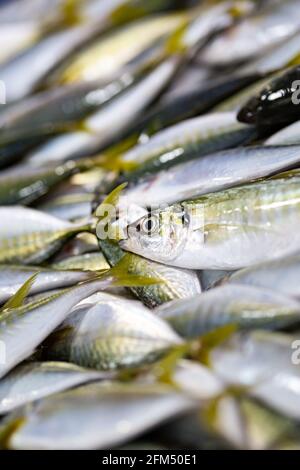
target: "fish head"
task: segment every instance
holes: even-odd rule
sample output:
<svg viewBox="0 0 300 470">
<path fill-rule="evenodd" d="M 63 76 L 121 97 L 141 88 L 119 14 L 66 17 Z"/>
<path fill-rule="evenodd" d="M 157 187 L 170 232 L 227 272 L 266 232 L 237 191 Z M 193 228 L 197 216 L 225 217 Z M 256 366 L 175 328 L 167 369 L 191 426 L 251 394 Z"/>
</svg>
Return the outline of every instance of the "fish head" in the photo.
<svg viewBox="0 0 300 470">
<path fill-rule="evenodd" d="M 127 227 L 127 238 L 120 241 L 120 245 L 124 249 L 153 260 L 164 262 L 170 261 L 178 256 L 183 247 L 186 242 L 189 224 L 189 219 L 180 204 L 163 209 L 158 209 L 150 212 Z"/>
<path fill-rule="evenodd" d="M 240 110 L 237 117 L 240 122 L 262 126 L 286 125 L 299 119 L 300 113 L 299 109 L 300 99 L 300 66 L 294 68 L 290 71 L 272 80 L 267 87 L 263 88 L 258 94 L 250 98 Z"/>
</svg>

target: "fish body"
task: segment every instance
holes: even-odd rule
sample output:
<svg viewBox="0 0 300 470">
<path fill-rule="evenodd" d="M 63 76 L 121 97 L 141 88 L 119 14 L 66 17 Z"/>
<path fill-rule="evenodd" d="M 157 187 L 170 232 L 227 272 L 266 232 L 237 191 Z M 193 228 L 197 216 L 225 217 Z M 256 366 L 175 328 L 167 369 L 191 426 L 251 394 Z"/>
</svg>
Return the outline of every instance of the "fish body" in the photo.
<svg viewBox="0 0 300 470">
<path fill-rule="evenodd" d="M 178 269 L 158 263 L 153 262 L 137 255 L 130 254 L 130 260 L 128 268 L 129 273 L 152 278 L 158 279 L 162 282 L 150 286 L 132 287 L 130 289 L 134 294 L 139 299 L 147 306 L 152 308 L 174 299 L 187 297 L 201 292 L 201 285 L 196 272 L 191 270 Z M 107 261 L 112 267 L 124 256 L 124 252 L 116 245 L 112 244 L 109 240 L 99 240 L 99 244 Z"/>
<path fill-rule="evenodd" d="M 87 280 L 92 276 L 87 272 L 72 270 L 74 271 L 62 271 L 49 268 L 44 268 L 37 266 L 26 266 L 0 265 L 0 303 L 4 302 L 17 292 L 17 291 L 29 277 L 37 273 L 37 276 L 33 285 L 30 290 L 30 294 L 34 294 L 47 291 L 58 288 L 71 286 L 83 281 Z"/>
<path fill-rule="evenodd" d="M 286 334 L 258 331 L 237 335 L 221 346 L 212 351 L 210 355 L 210 363 L 212 368 L 218 376 L 226 382 L 246 387 L 252 396 L 262 401 L 279 412 L 294 419 L 299 419 L 299 367 L 291 361 L 291 357 L 293 353 L 293 337 Z"/>
<path fill-rule="evenodd" d="M 127 131 L 144 110 L 164 88 L 175 72 L 178 66 L 179 57 L 171 57 L 157 66 L 141 80 L 102 109 L 92 114 L 85 120 L 84 125 L 86 130 L 80 131 L 69 132 L 51 139 L 32 153 L 30 158 L 51 160 L 55 154 L 55 160 L 66 160 L 72 158 L 77 158 L 94 153 L 114 142 L 114 140 Z"/>
<path fill-rule="evenodd" d="M 300 146 L 280 146 L 276 147 L 242 147 L 209 154 L 205 156 L 200 155 L 189 162 L 179 164 L 150 176 L 142 177 L 137 183 L 126 189 L 123 194 L 127 204 L 133 203 L 146 207 L 154 207 L 166 203 L 172 203 L 194 198 L 206 194 L 225 189 L 275 174 L 283 170 L 296 166 L 300 163 Z M 246 134 L 252 131 L 245 129 Z"/>
<path fill-rule="evenodd" d="M 89 24 L 84 24 L 62 30 L 45 37 L 39 42 L 32 47 L 22 52 L 10 61 L 1 65 L 0 70 L 0 76 L 6 86 L 6 102 L 8 103 L 16 101 L 29 95 L 37 86 L 40 81 L 46 76 L 49 71 L 63 60 L 80 45 L 92 37 L 97 33 L 98 29 L 97 25 Z M 23 71 L 28 69 L 30 67 L 31 74 L 24 74 Z"/>
<path fill-rule="evenodd" d="M 292 145 L 300 143 L 300 121 L 297 121 L 289 126 L 288 126 L 277 132 L 270 137 L 265 141 L 265 145 Z"/>
<path fill-rule="evenodd" d="M 43 210 L 47 213 L 64 220 L 74 221 L 89 217 L 92 211 L 92 204 L 94 197 L 93 195 L 85 192 L 81 193 L 77 192 L 77 193 L 59 196 L 46 203 L 39 206 L 39 210 Z"/>
<path fill-rule="evenodd" d="M 42 136 L 46 137 L 69 130 L 73 127 L 76 127 L 76 122 L 83 119 L 104 105 L 130 86 L 135 80 L 134 74 L 128 71 L 109 83 L 96 81 L 87 83 L 64 86 L 40 92 L 14 104 L 4 110 L 0 116 L 1 140 L 2 145 L 22 139 L 28 136 L 37 140 Z M 26 158 L 26 162 L 34 166 L 41 166 L 44 162 L 30 156 L 30 153 Z"/>
<path fill-rule="evenodd" d="M 54 449 L 108 449 L 128 441 L 134 437 L 147 431 L 164 421 L 192 409 L 197 406 L 197 401 L 177 392 L 171 387 L 156 384 L 152 386 L 148 384 L 100 384 L 87 385 L 75 390 L 62 393 L 44 400 L 32 408 L 23 411 L 24 425 L 19 428 L 17 432 L 12 434 L 7 445 L 11 448 Z M 103 428 L 102 423 L 107 423 Z"/>
<path fill-rule="evenodd" d="M 81 232 L 88 231 L 89 227 L 86 223 L 79 225 L 72 224 L 35 210 L 19 206 L 11 207 L 0 207 L 1 228 L 0 229 L 0 262 L 12 264 L 37 264 L 47 259 L 59 249 L 69 239 Z"/>
<path fill-rule="evenodd" d="M 235 325 L 242 329 L 250 329 L 261 328 L 278 329 L 298 323 L 300 318 L 300 304 L 286 296 L 267 289 L 250 286 L 223 285 L 188 299 L 175 300 L 159 307 L 154 311 L 158 316 L 166 321 L 183 337 L 194 338 L 220 327 L 227 325 Z"/>
<path fill-rule="evenodd" d="M 240 145 L 252 137 L 252 128 L 248 126 L 241 126 L 236 120 L 235 113 L 221 113 L 219 114 L 209 114 L 184 121 L 155 134 L 150 138 L 148 142 L 139 144 L 118 158 L 117 163 L 122 169 L 122 164 L 135 166 L 138 168 L 127 175 L 129 179 L 134 179 L 148 172 L 152 173 L 172 166 L 176 164 L 188 161 L 210 153 Z"/>
<path fill-rule="evenodd" d="M 66 270 L 70 270 L 75 269 L 73 270 L 94 271 L 99 271 L 109 269 L 109 265 L 106 261 L 103 253 L 99 252 L 93 253 L 85 253 L 81 255 L 69 256 L 71 257 L 56 262 L 52 264 L 52 268 L 57 269 Z"/>
<path fill-rule="evenodd" d="M 1 379 L 0 388 L 0 414 L 5 414 L 23 405 L 76 386 L 92 381 L 111 378 L 111 374 L 102 374 L 94 371 L 90 371 L 71 364 L 60 362 L 33 362 L 18 366 L 9 374 L 5 377 Z"/>
<path fill-rule="evenodd" d="M 182 24 L 185 15 L 177 14 L 171 14 L 169 15 L 159 15 L 136 21 L 123 27 L 115 32 L 110 33 L 104 38 L 97 39 L 77 54 L 60 70 L 56 73 L 53 79 L 57 83 L 64 84 L 95 80 L 109 81 L 124 66 L 140 54 L 157 40 L 169 34 Z"/>
<path fill-rule="evenodd" d="M 73 162 L 72 160 L 62 164 L 58 164 L 46 167 L 36 168 L 29 168 L 23 164 L 19 165 L 14 168 L 5 170 L 0 177 L 0 205 L 11 205 L 18 204 L 29 205 L 37 199 L 46 194 L 49 190 L 65 180 L 74 174 L 80 171 L 80 162 Z"/>
<path fill-rule="evenodd" d="M 216 193 L 212 193 L 194 200 L 184 202 L 159 210 L 155 210 L 128 226 L 120 245 L 124 249 L 156 261 L 181 268 L 234 270 L 261 262 L 286 256 L 295 252 L 300 248 L 298 237 L 294 235 L 299 220 L 300 198 L 300 182 L 298 176 L 288 178 L 276 178 L 229 189 Z"/>
<path fill-rule="evenodd" d="M 63 290 L 56 294 L 51 295 L 15 308 L 7 309 L 1 312 L 0 319 L 0 338 L 1 344 L 5 345 L 5 354 L 6 360 L 0 364 L 0 377 L 4 376 L 15 366 L 31 355 L 34 351 L 46 338 L 53 330 L 61 324 L 74 306 L 86 297 L 111 286 L 116 278 L 112 275 L 104 276 L 94 281 L 79 284 L 75 287 Z"/>
<path fill-rule="evenodd" d="M 241 73 L 246 74 L 252 73 L 256 73 L 267 74 L 276 72 L 289 66 L 293 62 L 298 60 L 300 51 L 299 46 L 300 33 L 298 32 L 287 40 L 281 43 L 277 47 L 273 48 L 265 55 L 253 61 L 249 64 L 242 68 Z"/>
<path fill-rule="evenodd" d="M 271 5 L 263 11 L 255 15 L 248 17 L 212 41 L 201 55 L 201 59 L 206 65 L 215 66 L 228 66 L 248 60 L 267 51 L 299 31 L 300 25 L 299 20 L 297 17 L 298 5 L 297 0 L 290 0 L 285 2 L 278 2 L 275 6 Z"/>
<path fill-rule="evenodd" d="M 300 291 L 299 287 L 300 273 L 300 262 L 299 255 L 296 254 L 287 258 L 271 261 L 238 271 L 224 278 L 224 282 L 227 283 L 239 285 L 250 285 L 273 290 L 295 298 L 300 299 Z"/>
<path fill-rule="evenodd" d="M 105 293 L 93 304 L 81 305 L 73 310 L 69 316 L 53 334 L 48 339 L 44 348 L 44 358 L 62 360 L 75 363 L 82 366 L 100 370 L 112 370 L 139 366 L 153 361 L 159 358 L 181 342 L 179 338 L 166 323 L 158 318 L 139 302 L 120 298 Z"/>
</svg>

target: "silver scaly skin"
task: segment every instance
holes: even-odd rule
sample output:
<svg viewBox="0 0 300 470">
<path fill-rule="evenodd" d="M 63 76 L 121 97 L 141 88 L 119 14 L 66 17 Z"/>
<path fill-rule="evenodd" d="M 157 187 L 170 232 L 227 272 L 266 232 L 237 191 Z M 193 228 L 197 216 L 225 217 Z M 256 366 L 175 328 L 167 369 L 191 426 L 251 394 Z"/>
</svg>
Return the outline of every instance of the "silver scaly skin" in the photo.
<svg viewBox="0 0 300 470">
<path fill-rule="evenodd" d="M 181 340 L 169 326 L 150 312 L 142 303 L 117 297 L 104 292 L 95 304 L 82 304 L 76 308 L 53 334 L 48 339 L 43 349 L 45 359 L 69 361 L 85 367 L 101 370 L 116 370 L 128 367 L 135 367 L 152 362 L 165 354 L 175 346 L 181 344 Z"/>
</svg>

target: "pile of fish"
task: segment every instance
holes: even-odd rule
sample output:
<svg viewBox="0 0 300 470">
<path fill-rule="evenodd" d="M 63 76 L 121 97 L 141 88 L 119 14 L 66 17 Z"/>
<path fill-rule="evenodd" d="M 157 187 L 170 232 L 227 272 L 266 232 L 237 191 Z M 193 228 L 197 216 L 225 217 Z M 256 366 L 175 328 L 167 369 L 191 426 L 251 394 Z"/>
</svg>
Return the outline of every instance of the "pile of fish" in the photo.
<svg viewBox="0 0 300 470">
<path fill-rule="evenodd" d="M 10 449 L 300 449 L 300 27 L 299 0 L 9 0 L 0 6 L 0 80 L 0 448 Z"/>
</svg>

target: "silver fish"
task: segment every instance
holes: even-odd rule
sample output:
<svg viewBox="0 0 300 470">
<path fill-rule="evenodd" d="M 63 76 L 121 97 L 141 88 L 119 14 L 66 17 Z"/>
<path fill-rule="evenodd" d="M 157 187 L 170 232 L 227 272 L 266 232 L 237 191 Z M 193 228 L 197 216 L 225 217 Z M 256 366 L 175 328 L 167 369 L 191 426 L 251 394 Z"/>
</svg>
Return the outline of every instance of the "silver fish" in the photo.
<svg viewBox="0 0 300 470">
<path fill-rule="evenodd" d="M 98 25 L 90 24 L 85 24 L 63 30 L 46 37 L 31 48 L 22 52 L 12 60 L 0 66 L 0 76 L 6 87 L 6 102 L 9 103 L 25 97 L 31 93 L 37 85 L 47 74 L 50 70 L 85 41 L 95 35 L 99 29 Z M 24 74 L 24 70 L 30 70 L 31 73 Z"/>
<path fill-rule="evenodd" d="M 300 23 L 297 15 L 298 7 L 299 6 L 297 0 L 290 0 L 283 2 L 278 2 L 275 6 L 271 6 L 261 13 L 252 16 L 239 23 L 230 30 L 216 38 L 203 52 L 200 57 L 203 62 L 208 65 L 221 66 L 225 66 L 229 65 L 250 59 L 266 51 L 277 44 L 280 44 L 285 38 L 289 38 L 300 29 Z"/>
<path fill-rule="evenodd" d="M 179 59 L 177 57 L 168 59 L 158 66 L 143 79 L 138 83 L 107 106 L 92 115 L 86 119 L 85 124 L 87 131 L 70 132 L 52 139 L 40 147 L 30 154 L 31 159 L 50 160 L 55 153 L 57 159 L 64 160 L 84 154 L 91 153 L 104 147 L 110 143 L 118 136 L 128 128 L 159 93 L 170 79 L 177 68 Z"/>
<path fill-rule="evenodd" d="M 244 126 L 237 122 L 235 113 L 214 113 L 186 120 L 165 129 L 153 135 L 149 140 L 134 147 L 119 157 L 115 162 L 116 166 L 133 167 L 133 177 L 129 172 L 128 179 L 136 178 L 136 173 L 138 175 L 149 172 L 155 172 L 173 165 L 197 158 L 201 156 L 239 145 L 246 141 L 254 134 L 253 128 L 249 126 Z"/>
<path fill-rule="evenodd" d="M 23 412 L 24 422 L 10 437 L 8 447 L 16 449 L 20 448 L 25 449 L 108 449 L 126 442 L 138 435 L 144 433 L 160 423 L 196 407 L 198 402 L 178 392 L 171 387 L 156 384 L 152 385 L 135 384 L 95 384 L 87 385 L 73 391 L 68 391 L 43 400 L 39 403 Z"/>
<path fill-rule="evenodd" d="M 300 121 L 297 121 L 289 126 L 277 132 L 270 137 L 265 141 L 265 145 L 271 146 L 284 145 L 290 145 L 299 144 L 300 142 Z"/>
<path fill-rule="evenodd" d="M 41 344 L 51 332 L 61 324 L 74 306 L 83 299 L 101 290 L 104 290 L 113 285 L 118 279 L 118 274 L 111 272 L 110 274 L 99 276 L 96 280 L 85 282 L 48 297 L 37 300 L 16 308 L 8 308 L 2 311 L 0 315 L 0 344 L 4 346 L 4 353 L 5 359 L 0 365 L 0 377 L 4 376 L 15 366 L 28 357 L 34 352 L 35 348 Z"/>
<path fill-rule="evenodd" d="M 238 285 L 248 285 L 271 289 L 300 300 L 300 290 L 299 286 L 300 278 L 300 257 L 298 253 L 290 257 L 272 261 L 253 266 L 253 267 L 240 270 L 223 278 L 223 282 Z"/>
<path fill-rule="evenodd" d="M 67 271 L 57 270 L 49 268 L 45 268 L 36 266 L 24 266 L 4 265 L 0 265 L 0 303 L 4 303 L 11 296 L 17 292 L 27 279 L 37 273 L 37 276 L 33 285 L 30 290 L 30 294 L 34 294 L 62 287 L 68 287 L 89 279 L 93 274 L 88 272 L 71 270 Z"/>
<path fill-rule="evenodd" d="M 100 370 L 111 370 L 137 366 L 149 363 L 164 355 L 175 346 L 181 343 L 180 339 L 166 323 L 155 316 L 141 303 L 137 301 L 129 300 L 103 293 L 95 304 L 82 304 L 73 310 L 69 316 L 49 338 L 43 348 L 45 359 L 64 360 L 75 363 L 82 366 Z"/>
<path fill-rule="evenodd" d="M 294 166 L 300 163 L 300 146 L 254 147 L 230 149 L 200 157 L 190 162 L 180 164 L 149 177 L 142 178 L 141 182 L 124 192 L 127 204 L 134 203 L 147 207 L 154 207 L 164 203 L 168 204 L 198 197 L 204 194 L 210 193 L 235 186 L 271 175 Z"/>
<path fill-rule="evenodd" d="M 159 210 L 155 210 L 128 226 L 126 233 L 121 234 L 120 246 L 126 250 L 140 255 L 152 260 L 174 266 L 191 269 L 210 269 L 233 270 L 253 265 L 262 262 L 290 255 L 300 249 L 299 237 L 295 236 L 299 219 L 300 199 L 300 176 L 286 177 L 280 177 L 225 190 L 217 193 L 211 193 L 194 200 L 184 202 Z"/>
<path fill-rule="evenodd" d="M 70 270 L 95 271 L 99 271 L 109 269 L 109 264 L 107 263 L 103 254 L 98 250 L 95 252 L 82 254 L 68 257 L 56 262 L 52 263 L 51 267 L 55 270 L 63 270 L 61 271 Z"/>
<path fill-rule="evenodd" d="M 0 262 L 13 264 L 37 264 L 45 260 L 60 249 L 67 240 L 79 233 L 89 230 L 90 225 L 86 223 L 75 225 L 39 211 L 19 206 L 11 207 L 0 207 L 0 216 L 1 220 L 0 233 Z"/>
<path fill-rule="evenodd" d="M 272 73 L 289 66 L 294 60 L 298 58 L 300 51 L 299 43 L 300 37 L 300 33 L 298 32 L 287 40 L 280 44 L 276 47 L 270 51 L 268 51 L 266 55 L 255 60 L 241 69 L 240 72 L 241 74 L 258 73 L 263 74 Z"/>
<path fill-rule="evenodd" d="M 197 337 L 224 325 L 237 325 L 240 329 L 268 328 L 278 329 L 296 324 L 300 321 L 300 303 L 284 295 L 278 294 L 274 291 L 251 286 L 224 285 L 188 299 L 182 299 L 173 301 L 163 305 L 155 309 L 155 313 L 161 318 L 168 322 L 181 336 L 190 338 Z"/>
<path fill-rule="evenodd" d="M 31 362 L 20 365 L 5 377 L 1 379 L 0 386 L 0 414 L 5 414 L 23 405 L 76 386 L 89 382 L 97 380 L 107 380 L 112 378 L 112 373 L 104 373 L 88 370 L 74 365 L 61 362 Z"/>
<path fill-rule="evenodd" d="M 210 363 L 212 368 L 218 376 L 226 382 L 244 387 L 248 394 L 262 401 L 276 410 L 294 419 L 300 419 L 299 406 L 300 395 L 299 390 L 300 377 L 299 372 L 299 365 L 293 362 L 293 353 L 297 353 L 294 347 L 295 338 L 286 334 L 256 331 L 249 333 L 236 335 L 225 344 L 211 351 L 210 356 Z"/>
</svg>

